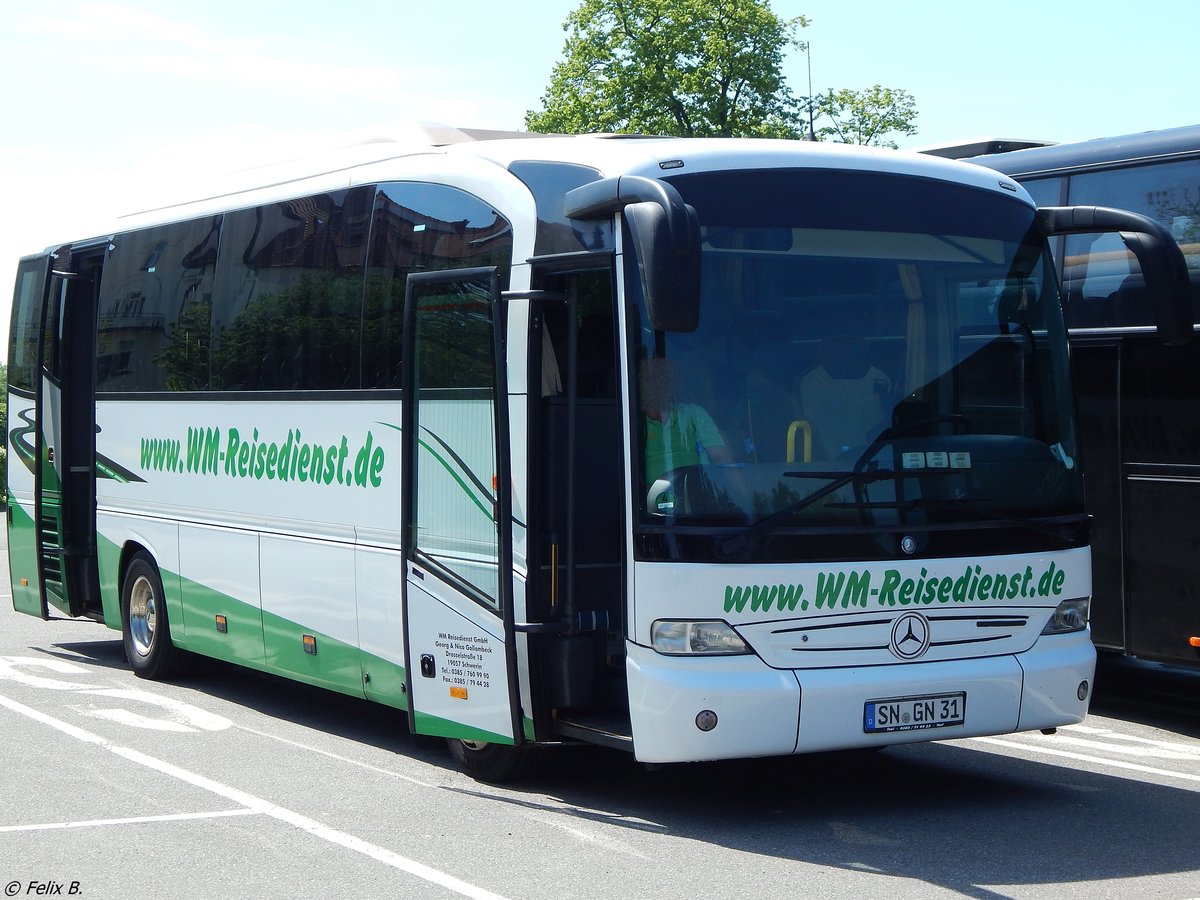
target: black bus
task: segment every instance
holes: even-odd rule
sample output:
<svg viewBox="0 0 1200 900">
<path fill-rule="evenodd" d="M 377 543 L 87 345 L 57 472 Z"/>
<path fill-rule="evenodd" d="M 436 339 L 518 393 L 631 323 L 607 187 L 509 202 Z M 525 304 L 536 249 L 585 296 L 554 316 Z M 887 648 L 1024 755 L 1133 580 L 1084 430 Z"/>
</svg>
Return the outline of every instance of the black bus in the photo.
<svg viewBox="0 0 1200 900">
<path fill-rule="evenodd" d="M 1093 518 L 1093 596 L 1091 625 L 1096 646 L 1149 660 L 1200 667 L 1200 341 L 1166 348 L 1155 336 L 1154 296 L 1143 284 L 1137 262 L 1116 234 L 1058 236 L 1053 247 L 1062 277 L 1078 406 L 1087 499 Z M 1063 205 L 1117 207 L 1142 213 L 1167 227 L 1185 254 L 1192 288 L 1193 323 L 1200 323 L 1200 125 L 974 157 L 970 160 L 996 169 L 1022 182 L 1040 206 Z"/>
</svg>

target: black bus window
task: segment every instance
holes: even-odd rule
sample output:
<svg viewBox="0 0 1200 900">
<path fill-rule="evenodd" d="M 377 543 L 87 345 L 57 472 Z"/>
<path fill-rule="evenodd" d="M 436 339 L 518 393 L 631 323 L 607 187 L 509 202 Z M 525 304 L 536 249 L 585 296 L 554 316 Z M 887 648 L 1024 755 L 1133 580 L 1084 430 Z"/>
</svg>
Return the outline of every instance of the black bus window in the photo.
<svg viewBox="0 0 1200 900">
<path fill-rule="evenodd" d="M 1183 250 L 1194 285 L 1200 278 L 1200 162 L 1192 160 L 1142 165 L 1073 175 L 1070 180 L 1068 200 L 1071 205 L 1116 207 L 1131 210 L 1155 219 L 1169 229 Z M 1145 295 L 1137 262 L 1116 235 L 1105 235 L 1098 239 L 1091 236 L 1068 237 L 1064 281 L 1069 299 L 1068 321 L 1072 327 L 1153 325 L 1150 300 Z M 1080 315 L 1090 308 L 1090 315 Z"/>
<path fill-rule="evenodd" d="M 208 385 L 208 352 L 212 286 L 220 228 L 220 217 L 210 217 L 125 233 L 114 238 L 112 252 L 104 270 L 99 299 L 100 313 L 97 340 L 97 392 L 201 391 Z"/>
</svg>

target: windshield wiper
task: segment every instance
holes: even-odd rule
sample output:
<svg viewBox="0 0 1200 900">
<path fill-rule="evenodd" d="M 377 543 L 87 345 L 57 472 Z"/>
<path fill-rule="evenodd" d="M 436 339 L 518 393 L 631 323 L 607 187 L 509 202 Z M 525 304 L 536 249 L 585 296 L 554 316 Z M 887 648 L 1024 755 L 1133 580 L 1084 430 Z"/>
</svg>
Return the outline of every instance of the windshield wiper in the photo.
<svg viewBox="0 0 1200 900">
<path fill-rule="evenodd" d="M 905 477 L 912 473 L 898 473 L 894 470 L 872 467 L 871 460 L 879 450 L 894 440 L 916 429 L 946 422 L 969 427 L 969 421 L 963 416 L 955 414 L 931 416 L 887 428 L 877 435 L 855 461 L 848 471 L 802 471 L 784 472 L 782 476 L 792 478 L 814 478 L 831 479 L 830 483 L 814 491 L 795 502 L 753 523 L 745 533 L 747 537 L 752 537 L 763 527 L 780 518 L 788 516 L 800 511 L 848 484 L 855 483 L 867 484 L 875 481 Z"/>
<path fill-rule="evenodd" d="M 1073 541 L 1062 533 L 1059 527 L 1033 517 L 998 511 L 953 498 L 914 498 L 910 500 L 890 501 L 857 501 L 832 504 L 842 508 L 865 509 L 895 509 L 899 511 L 910 511 L 933 508 L 951 508 L 963 511 L 979 517 L 1010 526 L 1023 528 L 1055 538 L 1066 545 Z M 1084 521 L 1088 518 L 1084 512 L 1060 518 L 1060 525 L 1071 525 Z"/>
<path fill-rule="evenodd" d="M 847 471 L 805 471 L 783 472 L 785 478 L 828 478 L 831 482 L 755 522 L 739 533 L 716 541 L 715 547 L 719 556 L 732 559 L 745 552 L 759 535 L 774 522 L 793 515 L 851 483 L 868 484 L 876 481 L 906 477 L 905 473 L 898 473 L 894 470 L 872 467 L 872 458 L 883 447 L 911 431 L 937 424 L 948 423 L 969 428 L 971 423 L 959 413 L 930 416 L 887 428 L 875 437 Z"/>
<path fill-rule="evenodd" d="M 910 502 L 914 509 L 941 507 L 957 509 L 1004 524 L 1023 528 L 1055 538 L 1065 544 L 1071 544 L 1074 539 L 1065 535 L 1057 528 L 1031 516 L 1025 516 L 989 509 L 965 501 L 948 498 L 915 498 Z M 1073 524 L 1087 520 L 1085 512 L 1066 517 L 1063 524 Z"/>
<path fill-rule="evenodd" d="M 830 482 L 782 508 L 756 521 L 737 534 L 718 540 L 715 544 L 719 554 L 726 558 L 734 558 L 746 549 L 757 536 L 774 522 L 797 513 L 835 492 L 846 485 L 855 482 L 865 484 L 897 477 L 897 473 L 891 469 L 856 469 L 847 471 L 783 472 L 784 477 L 833 479 Z"/>
</svg>

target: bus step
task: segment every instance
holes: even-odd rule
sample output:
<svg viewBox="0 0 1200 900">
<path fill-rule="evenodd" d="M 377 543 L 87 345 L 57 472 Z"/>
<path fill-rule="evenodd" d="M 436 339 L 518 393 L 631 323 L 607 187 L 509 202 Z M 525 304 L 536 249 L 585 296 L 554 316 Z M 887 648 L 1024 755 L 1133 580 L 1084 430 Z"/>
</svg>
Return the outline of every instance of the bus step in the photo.
<svg viewBox="0 0 1200 900">
<path fill-rule="evenodd" d="M 568 738 L 621 750 L 632 751 L 633 747 L 632 728 L 628 713 L 619 711 L 571 711 L 568 718 L 558 718 L 555 722 L 555 728 L 558 733 Z"/>
</svg>

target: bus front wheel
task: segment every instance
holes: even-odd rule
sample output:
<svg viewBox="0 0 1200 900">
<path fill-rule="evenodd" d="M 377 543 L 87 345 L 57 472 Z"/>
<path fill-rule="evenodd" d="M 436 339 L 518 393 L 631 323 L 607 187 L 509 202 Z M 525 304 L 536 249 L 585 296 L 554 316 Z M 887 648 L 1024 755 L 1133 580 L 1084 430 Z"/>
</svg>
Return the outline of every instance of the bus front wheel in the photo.
<svg viewBox="0 0 1200 900">
<path fill-rule="evenodd" d="M 187 653 L 172 644 L 162 581 L 157 567 L 150 555 L 142 551 L 134 556 L 126 570 L 121 596 L 121 617 L 124 652 L 134 673 L 140 677 L 152 680 L 161 680 L 181 674 L 185 666 Z"/>
<path fill-rule="evenodd" d="M 526 749 L 514 746 L 450 738 L 448 742 L 451 754 L 462 771 L 473 778 L 484 782 L 499 783 L 519 778 L 527 769 L 529 755 Z"/>
</svg>

